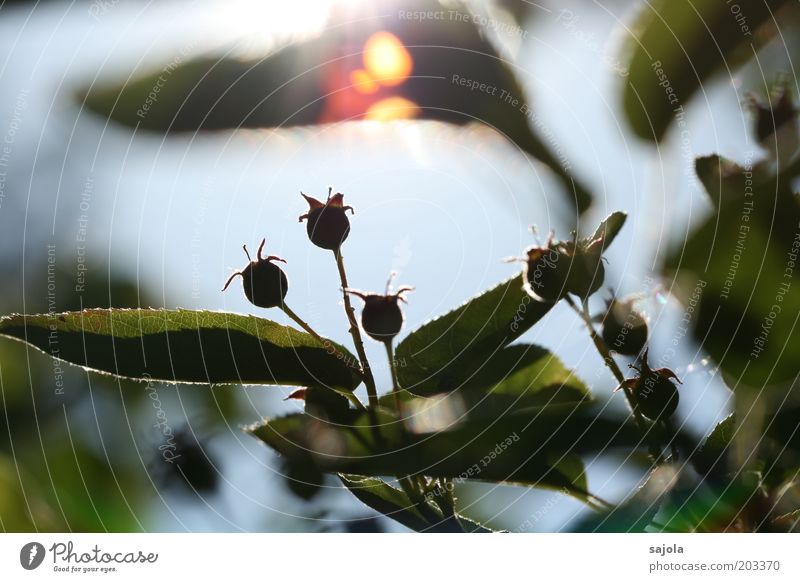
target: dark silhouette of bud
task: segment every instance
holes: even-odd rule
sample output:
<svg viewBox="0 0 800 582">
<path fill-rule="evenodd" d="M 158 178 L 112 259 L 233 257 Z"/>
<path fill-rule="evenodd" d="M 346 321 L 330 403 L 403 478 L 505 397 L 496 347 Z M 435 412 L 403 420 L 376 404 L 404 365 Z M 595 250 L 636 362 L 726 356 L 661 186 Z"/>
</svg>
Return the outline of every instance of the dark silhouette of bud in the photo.
<svg viewBox="0 0 800 582">
<path fill-rule="evenodd" d="M 357 290 L 347 289 L 347 292 L 362 299 L 365 303 L 361 316 L 362 329 L 372 338 L 385 343 L 391 342 L 400 331 L 402 327 L 404 319 L 399 302 L 406 302 L 401 294 L 413 290 L 413 287 L 405 286 L 400 287 L 395 293 L 390 293 L 390 285 L 394 273 L 387 283 L 385 294 L 365 293 Z"/>
<path fill-rule="evenodd" d="M 525 289 L 528 294 L 541 301 L 555 302 L 563 298 L 568 292 L 585 299 L 600 288 L 604 280 L 605 271 L 602 258 L 603 238 L 592 241 L 555 241 L 552 232 L 545 246 L 533 246 L 526 250 L 526 257 L 521 259 L 511 259 L 523 262 L 524 268 Z"/>
<path fill-rule="evenodd" d="M 257 252 L 257 260 L 252 261 L 245 244 L 243 248 L 250 262 L 243 270 L 233 273 L 222 288 L 224 292 L 236 276 L 242 276 L 244 292 L 249 301 L 258 307 L 268 308 L 281 306 L 288 290 L 288 280 L 281 268 L 276 265 L 271 261 L 287 262 L 285 260 L 275 256 L 262 257 L 262 253 L 265 242 L 263 238 Z"/>
<path fill-rule="evenodd" d="M 651 420 L 665 420 L 671 417 L 677 408 L 679 400 L 679 393 L 672 379 L 681 384 L 674 372 L 666 368 L 652 370 L 647 363 L 648 352 L 646 349 L 641 359 L 641 368 L 631 365 L 630 367 L 637 370 L 640 375 L 636 378 L 626 380 L 624 385 L 632 390 L 640 412 L 647 418 Z"/>
<path fill-rule="evenodd" d="M 352 207 L 344 205 L 343 194 L 339 193 L 331 195 L 333 188 L 329 188 L 328 198 L 324 203 L 301 192 L 301 194 L 309 204 L 309 211 L 299 217 L 299 221 L 307 220 L 307 230 L 308 236 L 312 243 L 321 248 L 329 250 L 337 251 L 349 235 L 350 225 L 345 211 L 349 210 L 353 213 Z"/>
</svg>

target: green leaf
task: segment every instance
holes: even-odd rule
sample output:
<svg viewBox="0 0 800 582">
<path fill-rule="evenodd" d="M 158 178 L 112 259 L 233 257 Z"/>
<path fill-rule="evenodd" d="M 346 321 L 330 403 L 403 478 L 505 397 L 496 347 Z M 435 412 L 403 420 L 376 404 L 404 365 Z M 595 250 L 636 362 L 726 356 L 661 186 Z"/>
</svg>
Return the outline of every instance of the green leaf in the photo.
<svg viewBox="0 0 800 582">
<path fill-rule="evenodd" d="M 698 157 L 695 162 L 695 168 L 697 175 L 714 205 L 718 206 L 730 199 L 735 199 L 744 191 L 745 183 L 745 169 L 731 160 L 714 155 L 703 157 Z"/>
<path fill-rule="evenodd" d="M 428 496 L 421 505 L 412 501 L 405 492 L 390 485 L 381 479 L 356 475 L 339 474 L 339 478 L 355 497 L 371 508 L 413 530 L 420 532 L 459 533 L 492 533 L 492 531 L 461 515 L 456 515 L 455 519 L 443 517 L 441 511 Z"/>
<path fill-rule="evenodd" d="M 775 524 L 783 528 L 782 531 L 789 533 L 800 533 L 800 509 L 797 509 L 779 516 L 774 519 Z"/>
<path fill-rule="evenodd" d="M 743 508 L 772 503 L 767 499 L 759 473 L 746 471 L 729 477 L 721 482 L 704 481 L 699 484 L 687 483 L 673 489 L 666 497 L 660 508 L 657 521 L 663 525 L 665 531 L 691 532 L 711 532 L 740 531 L 739 521 L 748 518 Z"/>
<path fill-rule="evenodd" d="M 548 407 L 533 414 L 511 414 L 499 419 L 469 418 L 448 427 L 435 428 L 427 432 L 412 430 L 413 424 L 406 425 L 386 410 L 380 410 L 376 435 L 366 414 L 350 426 L 335 425 L 300 413 L 273 419 L 246 429 L 285 457 L 298 457 L 310 453 L 322 470 L 371 476 L 421 474 L 436 477 L 515 483 L 557 489 L 583 499 L 587 499 L 586 482 L 579 456 L 621 446 L 636 447 L 642 443 L 638 431 L 630 421 L 603 417 L 594 408 L 572 404 Z"/>
<path fill-rule="evenodd" d="M 427 531 L 433 525 L 422 516 L 415 503 L 410 500 L 405 492 L 390 485 L 381 479 L 356 475 L 340 474 L 339 478 L 355 497 L 367 506 L 384 515 L 391 518 L 414 531 Z M 431 505 L 430 511 L 436 511 Z"/>
<path fill-rule="evenodd" d="M 503 349 L 518 338 L 544 317 L 554 304 L 535 301 L 524 291 L 522 275 L 517 275 L 471 299 L 456 309 L 426 323 L 403 339 L 396 348 L 397 372 L 400 385 L 406 390 L 419 395 L 428 395 L 456 390 L 467 384 L 489 387 L 502 381 L 510 374 L 516 375 L 515 388 L 505 387 L 499 391 L 520 392 L 519 382 L 524 382 L 528 374 L 542 372 L 541 367 L 532 364 L 539 359 L 534 352 L 524 356 L 517 350 L 508 351 Z M 611 244 L 625 223 L 627 214 L 617 211 L 608 216 L 586 242 L 602 240 L 605 249 Z M 568 379 L 561 363 L 553 360 L 549 369 L 556 377 L 551 384 L 564 384 Z M 546 375 L 528 387 L 527 392 L 533 392 L 545 386 Z M 572 386 L 585 393 L 585 387 L 572 382 Z M 523 369 L 528 366 L 534 366 L 528 372 Z"/>
<path fill-rule="evenodd" d="M 459 387 L 466 367 L 474 367 L 474 362 L 481 362 L 519 337 L 536 323 L 552 308 L 553 304 L 534 301 L 522 288 L 522 276 L 518 275 L 471 299 L 456 309 L 425 324 L 412 332 L 397 345 L 396 352 L 398 378 L 402 387 L 416 394 L 430 394 L 450 391 Z"/>
<path fill-rule="evenodd" d="M 742 438 L 746 444 L 748 452 L 757 460 L 753 464 L 762 471 L 765 482 L 778 485 L 796 475 L 800 466 L 800 406 L 787 404 L 763 418 L 763 426 L 753 428 L 760 430 L 753 436 L 758 439 L 757 445 L 752 445 L 753 438 L 748 438 L 748 433 L 739 431 L 746 431 L 750 426 L 741 427 L 737 424 L 735 416 L 731 414 L 719 422 L 703 443 L 692 456 L 691 460 L 696 469 L 703 474 L 724 474 L 731 470 L 726 456 L 735 439 Z"/>
<path fill-rule="evenodd" d="M 720 451 L 727 447 L 733 439 L 735 432 L 736 423 L 734 414 L 729 414 L 726 418 L 719 422 L 705 440 L 702 446 L 703 449 L 714 450 Z"/>
<path fill-rule="evenodd" d="M 210 384 L 241 383 L 283 385 L 319 385 L 351 390 L 358 385 L 359 380 L 347 362 L 355 361 L 344 348 L 333 343 L 327 347 L 308 334 L 265 319 L 223 312 L 149 309 L 92 309 L 48 315 L 14 315 L 0 318 L 0 334 L 24 341 L 53 357 L 97 371 L 134 379 Z M 333 345 L 345 358 L 339 359 L 331 353 Z"/>
<path fill-rule="evenodd" d="M 649 480 L 623 503 L 609 511 L 600 513 L 594 513 L 581 520 L 572 528 L 572 532 L 583 533 L 644 533 L 653 520 L 660 506 L 660 498 L 653 499 Z"/>
<path fill-rule="evenodd" d="M 602 239 L 604 248 L 608 248 L 614 240 L 626 222 L 627 214 L 621 211 L 615 211 L 602 221 L 594 233 L 587 242 L 591 243 Z"/>
<path fill-rule="evenodd" d="M 559 358 L 540 346 L 525 344 L 517 344 L 505 348 L 492 355 L 483 362 L 477 362 L 466 371 L 457 394 L 465 401 L 472 414 L 478 411 L 491 411 L 502 413 L 512 408 L 538 407 L 567 402 L 577 402 L 591 399 L 591 392 L 585 384 L 563 365 Z"/>
<path fill-rule="evenodd" d="M 798 280 L 797 254 L 800 249 L 800 200 L 792 193 L 789 177 L 765 178 L 755 171 L 749 173 L 745 167 L 741 173 L 726 176 L 723 182 L 705 179 L 712 200 L 719 201 L 711 215 L 670 253 L 664 275 L 674 281 L 673 292 L 692 308 L 689 313 L 691 331 L 704 352 L 709 354 L 719 365 L 729 386 L 735 390 L 746 389 L 759 390 L 767 385 L 779 392 L 786 389 L 796 376 L 797 365 L 793 355 L 800 352 L 800 284 Z"/>
<path fill-rule="evenodd" d="M 623 99 L 625 111 L 635 133 L 645 139 L 660 141 L 676 115 L 683 116 L 681 107 L 686 105 L 694 94 L 715 72 L 724 70 L 728 73 L 753 56 L 758 46 L 774 34 L 776 29 L 769 26 L 779 8 L 790 4 L 790 0 L 767 0 L 740 4 L 746 20 L 742 20 L 733 12 L 731 3 L 719 0 L 654 0 L 644 4 L 627 40 L 628 64 L 629 73 L 624 89 Z"/>
<path fill-rule="evenodd" d="M 174 61 L 162 69 L 128 80 L 122 85 L 94 84 L 84 99 L 89 109 L 133 128 L 163 132 L 194 132 L 201 129 L 285 128 L 370 118 L 370 108 L 389 99 L 405 99 L 395 110 L 399 115 L 463 125 L 480 124 L 493 128 L 525 152 L 546 164 L 562 182 L 567 204 L 582 211 L 591 204 L 591 193 L 570 175 L 570 162 L 552 149 L 537 131 L 548 137 L 546 124 L 536 117 L 508 60 L 501 57 L 468 13 L 443 19 L 412 20 L 401 17 L 408 12 L 442 11 L 444 6 L 431 0 L 416 0 L 394 5 L 388 13 L 353 21 L 348 15 L 342 22 L 335 13 L 321 35 L 283 46 L 262 58 L 252 60 L 216 56 Z M 371 93 L 364 92 L 351 74 L 363 70 L 366 41 L 377 32 L 391 32 L 402 44 L 413 62 L 410 76 L 392 80 Z M 447 13 L 454 15 L 460 7 L 449 4 Z"/>
</svg>

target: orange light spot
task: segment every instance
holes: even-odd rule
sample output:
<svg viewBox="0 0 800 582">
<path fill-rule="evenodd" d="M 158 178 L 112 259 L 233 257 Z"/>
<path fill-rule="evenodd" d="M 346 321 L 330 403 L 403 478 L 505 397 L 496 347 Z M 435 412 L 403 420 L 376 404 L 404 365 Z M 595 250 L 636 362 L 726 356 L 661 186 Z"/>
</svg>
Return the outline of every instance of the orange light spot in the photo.
<svg viewBox="0 0 800 582">
<path fill-rule="evenodd" d="M 419 107 L 412 101 L 402 97 L 390 97 L 379 101 L 371 105 L 365 113 L 365 119 L 376 121 L 387 121 L 403 119 L 410 119 L 416 117 L 419 112 Z"/>
<path fill-rule="evenodd" d="M 363 69 L 358 69 L 350 72 L 350 79 L 351 83 L 358 92 L 366 94 L 372 94 L 378 91 L 380 87 L 379 85 L 367 71 Z"/>
<path fill-rule="evenodd" d="M 387 86 L 399 85 L 405 81 L 412 71 L 413 63 L 411 55 L 399 39 L 394 35 L 384 30 L 371 35 L 365 44 L 363 59 L 366 70 L 372 78 Z"/>
</svg>

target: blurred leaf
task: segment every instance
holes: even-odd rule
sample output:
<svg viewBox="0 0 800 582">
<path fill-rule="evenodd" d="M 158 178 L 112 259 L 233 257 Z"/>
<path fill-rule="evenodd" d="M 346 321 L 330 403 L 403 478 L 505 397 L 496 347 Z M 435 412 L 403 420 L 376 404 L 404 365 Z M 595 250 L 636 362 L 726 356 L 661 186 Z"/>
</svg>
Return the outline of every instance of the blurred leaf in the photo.
<svg viewBox="0 0 800 582">
<path fill-rule="evenodd" d="M 290 491 L 299 498 L 305 501 L 309 501 L 313 499 L 321 492 L 324 481 L 324 476 L 313 462 L 309 462 L 293 460 L 287 460 L 283 466 L 283 473 L 285 482 Z"/>
<path fill-rule="evenodd" d="M 219 489 L 221 470 L 221 465 L 212 453 L 206 441 L 199 437 L 195 430 L 189 426 L 183 426 L 175 429 L 171 435 L 159 444 L 157 457 L 158 462 L 156 474 L 160 483 L 166 487 L 181 488 L 182 492 L 203 498 L 214 493 Z"/>
<path fill-rule="evenodd" d="M 243 383 L 285 385 L 326 385 L 346 389 L 354 389 L 359 383 L 352 370 L 309 334 L 261 318 L 221 312 L 153 309 L 107 310 L 97 309 L 49 315 L 14 315 L 0 318 L 0 334 L 24 341 L 59 359 L 91 369 L 129 378 L 206 384 Z M 337 350 L 347 355 L 345 348 L 337 345 Z"/>
<path fill-rule="evenodd" d="M 762 472 L 766 484 L 777 486 L 796 475 L 800 466 L 800 408 L 795 405 L 786 405 L 765 417 L 759 440 L 752 453 L 758 460 L 757 465 Z M 731 469 L 727 461 L 727 455 L 731 444 L 737 436 L 737 425 L 735 417 L 732 413 L 719 423 L 699 448 L 692 456 L 692 463 L 700 473 L 718 477 Z"/>
<path fill-rule="evenodd" d="M 730 199 L 735 199 L 740 196 L 744 190 L 744 177 L 745 169 L 734 162 L 716 155 L 712 155 L 704 157 L 698 157 L 695 162 L 696 173 L 713 203 L 716 207 Z"/>
<path fill-rule="evenodd" d="M 585 384 L 563 365 L 559 358 L 540 346 L 525 344 L 518 344 L 504 348 L 483 361 L 475 361 L 464 372 L 457 394 L 465 400 L 467 407 L 473 415 L 478 411 L 502 414 L 510 410 L 525 407 L 540 407 L 554 404 L 587 400 L 591 399 L 591 393 Z"/>
<path fill-rule="evenodd" d="M 593 242 L 603 240 L 603 248 L 608 248 L 614 240 L 626 222 L 627 214 L 620 211 L 615 211 L 602 221 L 594 233 L 587 242 Z"/>
<path fill-rule="evenodd" d="M 626 114 L 636 134 L 645 139 L 660 141 L 677 113 L 716 71 L 723 70 L 731 71 L 753 56 L 757 47 L 773 35 L 776 30 L 768 25 L 777 17 L 772 13 L 785 5 L 791 4 L 790 0 L 768 0 L 738 4 L 744 17 L 743 21 L 733 12 L 731 3 L 718 0 L 653 0 L 642 4 L 641 11 L 627 40 L 628 64 L 629 71 L 623 97 Z"/>
<path fill-rule="evenodd" d="M 67 526 L 61 514 L 45 500 L 38 488 L 38 484 L 33 480 L 24 476 L 24 469 L 19 462 L 0 452 L 0 528 L 4 533 L 17 532 L 53 532 L 66 530 Z"/>
<path fill-rule="evenodd" d="M 730 444 L 735 433 L 735 418 L 733 414 L 729 414 L 726 418 L 719 422 L 708 436 L 702 445 L 703 449 L 716 450 L 722 450 Z"/>
<path fill-rule="evenodd" d="M 357 475 L 339 474 L 340 479 L 353 495 L 363 503 L 381 514 L 391 518 L 413 531 L 426 531 L 430 529 L 432 524 L 421 515 L 414 502 L 409 499 L 405 492 L 390 485 L 381 479 Z M 435 509 L 431 504 L 430 510 L 434 513 Z"/>
<path fill-rule="evenodd" d="M 645 484 L 623 503 L 608 512 L 593 513 L 578 522 L 570 531 L 580 533 L 644 533 L 654 518 L 659 508 L 659 501 L 648 499 L 647 490 L 649 485 Z"/>
<path fill-rule="evenodd" d="M 673 250 L 666 263 L 666 277 L 675 282 L 674 291 L 684 302 L 692 305 L 693 334 L 703 350 L 718 363 L 729 386 L 734 389 L 773 387 L 778 391 L 787 389 L 796 376 L 797 366 L 793 354 L 800 352 L 800 287 L 797 283 L 797 256 L 800 249 L 800 204 L 790 188 L 788 177 L 765 178 L 755 171 L 727 175 L 722 182 L 708 178 L 707 162 L 700 163 L 703 181 L 714 190 L 708 193 L 718 204 L 711 215 L 690 234 L 680 247 Z"/>
<path fill-rule="evenodd" d="M 620 446 L 637 447 L 641 441 L 636 427 L 630 422 L 601 416 L 592 408 L 573 404 L 549 407 L 534 414 L 511 414 L 499 419 L 467 419 L 446 430 L 424 433 L 412 432 L 387 411 L 381 410 L 377 432 L 371 429 L 365 414 L 352 426 L 333 425 L 306 415 L 296 414 L 270 420 L 246 429 L 285 457 L 298 458 L 310 453 L 322 470 L 371 476 L 421 474 L 436 477 L 515 483 L 556 489 L 586 500 L 585 477 L 578 456 Z"/>
<path fill-rule="evenodd" d="M 775 517 L 775 523 L 787 533 L 800 533 L 800 508 L 791 512 Z"/>
<path fill-rule="evenodd" d="M 243 128 L 280 128 L 365 119 L 413 118 L 448 122 L 461 125 L 478 122 L 494 128 L 526 152 L 544 163 L 562 180 L 570 207 L 585 210 L 592 201 L 589 192 L 569 175 L 570 165 L 552 144 L 547 146 L 531 127 L 553 140 L 543 122 L 533 112 L 509 62 L 500 57 L 467 12 L 462 18 L 412 19 L 401 15 L 432 11 L 458 12 L 458 6 L 444 6 L 432 0 L 406 0 L 402 3 L 372 2 L 355 21 L 349 16 L 329 22 L 323 35 L 289 45 L 259 60 L 205 57 L 181 62 L 115 86 L 93 87 L 84 98 L 89 109 L 134 128 L 164 132 Z M 380 32 L 392 34 L 403 46 L 397 51 L 392 44 L 375 45 L 384 53 L 368 53 L 368 39 Z M 409 57 L 411 70 L 404 69 Z M 380 68 L 388 67 L 383 77 Z"/>
<path fill-rule="evenodd" d="M 153 498 L 146 495 L 151 485 L 140 480 L 141 466 L 134 460 L 124 461 L 120 458 L 96 451 L 92 446 L 99 443 L 90 443 L 78 438 L 63 425 L 54 422 L 41 431 L 42 443 L 26 452 L 24 458 L 18 456 L 15 462 L 27 468 L 27 475 L 23 474 L 22 489 L 27 492 L 31 486 L 35 492 L 44 483 L 48 483 L 48 488 L 40 488 L 47 504 L 57 511 L 59 521 L 63 520 L 71 531 L 112 532 L 129 532 L 141 530 L 142 526 L 139 515 L 143 502 Z"/>
<path fill-rule="evenodd" d="M 403 388 L 417 394 L 428 394 L 451 391 L 459 387 L 465 367 L 474 367 L 475 362 L 481 362 L 522 335 L 548 312 L 553 304 L 534 301 L 523 289 L 521 276 L 517 275 L 470 300 L 454 310 L 427 323 L 412 332 L 398 344 L 396 351 L 398 379 Z"/>
<path fill-rule="evenodd" d="M 657 521 L 664 526 L 664 531 L 693 532 L 745 532 L 752 531 L 754 526 L 758 527 L 767 525 L 765 512 L 770 506 L 762 486 L 760 476 L 754 472 L 744 472 L 729 477 L 725 482 L 719 483 L 702 482 L 698 484 L 690 484 L 674 489 L 664 500 L 657 516 Z"/>
</svg>

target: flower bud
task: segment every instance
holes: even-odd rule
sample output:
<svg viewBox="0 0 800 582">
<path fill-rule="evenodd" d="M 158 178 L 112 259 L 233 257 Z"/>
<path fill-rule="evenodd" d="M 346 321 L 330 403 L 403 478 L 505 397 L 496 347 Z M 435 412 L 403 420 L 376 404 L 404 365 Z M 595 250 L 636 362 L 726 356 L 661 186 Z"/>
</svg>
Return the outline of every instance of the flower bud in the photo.
<svg viewBox="0 0 800 582">
<path fill-rule="evenodd" d="M 755 113 L 755 124 L 754 129 L 759 142 L 764 142 L 774 134 L 778 132 L 784 125 L 791 123 L 794 125 L 796 118 L 796 111 L 792 104 L 789 91 L 784 87 L 777 90 L 775 95 L 771 98 L 769 103 L 765 103 L 760 99 L 754 96 L 750 96 L 751 106 Z"/>
<path fill-rule="evenodd" d="M 353 213 L 352 207 L 344 205 L 342 193 L 331 195 L 333 188 L 329 188 L 328 198 L 324 203 L 301 192 L 301 194 L 309 204 L 309 211 L 299 217 L 299 221 L 307 220 L 307 230 L 308 236 L 312 243 L 321 248 L 329 250 L 337 251 L 349 235 L 350 225 L 345 211 L 349 210 Z"/>
<path fill-rule="evenodd" d="M 680 383 L 673 371 L 666 368 L 652 370 L 647 363 L 647 350 L 645 350 L 642 359 L 641 369 L 630 366 L 640 372 L 639 377 L 625 381 L 625 385 L 632 389 L 635 400 L 642 415 L 651 420 L 665 420 L 672 416 L 677 408 L 679 400 L 679 393 L 672 379 Z"/>
<path fill-rule="evenodd" d="M 570 258 L 557 246 L 549 245 L 545 247 L 532 247 L 526 251 L 527 258 L 523 261 L 524 266 L 525 290 L 534 297 L 547 302 L 554 302 L 564 297 L 567 292 L 567 279 L 569 274 Z"/>
<path fill-rule="evenodd" d="M 601 287 L 604 279 L 605 271 L 601 256 L 603 239 L 599 239 L 590 243 L 586 241 L 554 241 L 552 234 L 545 246 L 533 246 L 526 251 L 526 258 L 522 259 L 524 266 L 525 290 L 535 298 L 545 301 L 555 302 L 564 297 L 568 292 L 585 299 Z"/>
<path fill-rule="evenodd" d="M 387 284 L 386 294 L 366 293 L 356 290 L 345 290 L 349 293 L 362 299 L 365 303 L 361 316 L 361 324 L 364 331 L 373 339 L 386 343 L 390 343 L 402 328 L 404 318 L 398 302 L 406 302 L 401 294 L 413 290 L 413 287 L 405 286 L 400 288 L 393 294 L 389 293 L 389 285 Z"/>
<path fill-rule="evenodd" d="M 236 276 L 242 276 L 244 292 L 248 300 L 257 307 L 268 308 L 282 306 L 288 290 L 288 280 L 281 268 L 276 265 L 271 261 L 287 262 L 285 260 L 275 256 L 262 257 L 262 253 L 265 242 L 263 238 L 257 252 L 257 260 L 251 260 L 245 245 L 243 248 L 250 262 L 243 270 L 233 273 L 222 288 L 224 292 Z"/>
</svg>

